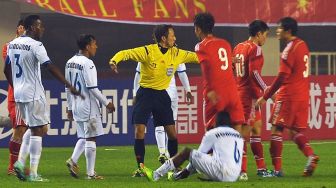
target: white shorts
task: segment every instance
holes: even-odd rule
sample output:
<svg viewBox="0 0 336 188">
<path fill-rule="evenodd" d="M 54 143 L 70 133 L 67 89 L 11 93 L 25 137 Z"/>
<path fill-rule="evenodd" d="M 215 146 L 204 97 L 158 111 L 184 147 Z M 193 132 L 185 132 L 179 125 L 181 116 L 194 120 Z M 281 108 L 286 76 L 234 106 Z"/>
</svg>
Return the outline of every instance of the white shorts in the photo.
<svg viewBox="0 0 336 188">
<path fill-rule="evenodd" d="M 104 135 L 104 133 L 101 118 L 99 117 L 97 118 L 93 118 L 87 121 L 76 121 L 77 129 L 77 134 L 78 138 L 85 138 L 83 139 L 97 137 L 103 135 Z"/>
<path fill-rule="evenodd" d="M 213 156 L 200 152 L 196 150 L 192 150 L 189 161 L 196 170 L 202 173 L 207 176 L 212 180 L 214 181 L 233 182 L 237 180 L 239 176 L 241 170 L 241 166 L 238 166 L 234 169 L 225 163 L 225 161 L 219 159 Z"/>
<path fill-rule="evenodd" d="M 171 103 L 171 109 L 172 107 L 174 121 L 178 120 L 177 119 L 178 107 L 178 100 L 172 100 Z"/>
<path fill-rule="evenodd" d="M 29 102 L 16 102 L 16 108 L 20 114 L 21 117 L 25 123 L 28 127 L 36 127 L 46 125 L 50 123 L 50 115 L 48 109 L 47 111 L 47 107 L 46 100 L 43 98 Z"/>
</svg>

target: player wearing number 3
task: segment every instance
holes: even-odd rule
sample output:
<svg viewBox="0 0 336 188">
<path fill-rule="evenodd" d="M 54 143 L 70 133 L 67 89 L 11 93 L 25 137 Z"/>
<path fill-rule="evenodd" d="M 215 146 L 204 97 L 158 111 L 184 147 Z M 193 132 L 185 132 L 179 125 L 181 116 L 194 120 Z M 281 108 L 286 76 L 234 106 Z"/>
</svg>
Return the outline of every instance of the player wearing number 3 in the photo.
<svg viewBox="0 0 336 188">
<path fill-rule="evenodd" d="M 303 130 L 307 128 L 309 97 L 309 63 L 309 50 L 305 42 L 297 37 L 296 35 L 298 27 L 297 25 L 297 21 L 289 17 L 281 18 L 276 32 L 279 39 L 287 43 L 286 47 L 281 54 L 280 68 L 279 73 L 269 89 L 267 89 L 264 95 L 258 99 L 256 105 L 261 105 L 277 91 L 278 91 L 270 120 L 272 126 L 271 133 L 272 131 L 270 150 L 273 166 L 274 164 L 274 176 L 283 176 L 282 169 L 282 162 L 281 158 L 282 152 L 282 135 L 284 128 L 289 129 L 293 140 L 308 159 L 306 167 L 304 169 L 303 176 L 311 176 L 315 169 L 319 160 L 319 156 L 315 155 L 308 141 L 307 137 L 303 134 Z"/>
<path fill-rule="evenodd" d="M 201 65 L 204 83 L 204 89 L 203 93 L 204 99 L 204 114 L 205 128 L 208 130 L 214 127 L 216 116 L 221 110 L 229 113 L 231 121 L 231 126 L 239 132 L 241 132 L 241 125 L 244 121 L 244 115 L 240 99 L 238 93 L 235 78 L 234 78 L 231 60 L 232 57 L 231 46 L 226 40 L 215 37 L 212 33 L 215 21 L 213 16 L 209 13 L 199 13 L 194 17 L 195 34 L 200 41 L 195 47 L 195 51 Z"/>
</svg>

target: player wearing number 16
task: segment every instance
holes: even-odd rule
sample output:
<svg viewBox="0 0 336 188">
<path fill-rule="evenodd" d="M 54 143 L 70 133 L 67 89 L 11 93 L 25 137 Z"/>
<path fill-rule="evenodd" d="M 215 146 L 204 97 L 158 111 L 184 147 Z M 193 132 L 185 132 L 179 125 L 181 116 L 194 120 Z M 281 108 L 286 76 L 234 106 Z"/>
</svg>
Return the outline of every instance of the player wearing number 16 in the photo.
<svg viewBox="0 0 336 188">
<path fill-rule="evenodd" d="M 244 115 L 241 102 L 238 94 L 237 87 L 233 72 L 231 60 L 232 57 L 231 46 L 226 40 L 215 37 L 212 33 L 215 22 L 213 16 L 209 13 L 199 13 L 194 17 L 195 34 L 201 40 L 195 47 L 195 51 L 201 65 L 204 83 L 204 89 L 203 93 L 204 99 L 204 112 L 205 116 L 204 118 L 206 130 L 213 128 L 215 122 L 216 116 L 221 110 L 229 113 L 232 123 L 232 127 L 241 133 L 241 125 L 244 121 Z"/>
</svg>

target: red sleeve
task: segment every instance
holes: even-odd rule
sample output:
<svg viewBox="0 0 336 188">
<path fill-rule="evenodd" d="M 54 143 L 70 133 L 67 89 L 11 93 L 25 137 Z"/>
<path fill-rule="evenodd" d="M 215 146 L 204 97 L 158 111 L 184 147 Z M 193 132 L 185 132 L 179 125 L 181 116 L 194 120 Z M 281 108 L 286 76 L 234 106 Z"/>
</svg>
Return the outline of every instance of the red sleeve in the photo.
<svg viewBox="0 0 336 188">
<path fill-rule="evenodd" d="M 258 47 L 254 47 L 250 52 L 248 58 L 249 56 L 249 61 L 248 59 L 249 65 L 249 75 L 255 83 L 261 90 L 265 90 L 267 86 L 261 77 L 259 73 L 259 72 L 261 69 L 261 67 L 260 67 L 263 63 L 263 58 L 261 50 L 261 48 L 258 49 Z"/>
<path fill-rule="evenodd" d="M 293 55 L 294 55 L 292 52 L 292 48 L 293 42 L 290 42 L 283 51 L 281 55 L 280 65 L 279 72 L 288 73 L 286 74 L 291 74 L 292 72 L 292 68 L 294 65 L 294 59 Z"/>
<path fill-rule="evenodd" d="M 201 63 L 207 59 L 206 54 L 205 46 L 204 46 L 199 43 L 195 46 L 195 51 L 199 61 Z"/>
<path fill-rule="evenodd" d="M 276 91 L 280 88 L 285 79 L 287 79 L 289 76 L 289 74 L 281 72 L 280 71 L 278 75 L 271 85 L 269 89 L 267 89 L 263 97 L 266 100 L 273 96 Z"/>
<path fill-rule="evenodd" d="M 4 61 L 5 61 L 7 54 L 7 49 L 8 43 L 6 43 L 3 47 L 2 52 L 2 56 Z"/>
</svg>

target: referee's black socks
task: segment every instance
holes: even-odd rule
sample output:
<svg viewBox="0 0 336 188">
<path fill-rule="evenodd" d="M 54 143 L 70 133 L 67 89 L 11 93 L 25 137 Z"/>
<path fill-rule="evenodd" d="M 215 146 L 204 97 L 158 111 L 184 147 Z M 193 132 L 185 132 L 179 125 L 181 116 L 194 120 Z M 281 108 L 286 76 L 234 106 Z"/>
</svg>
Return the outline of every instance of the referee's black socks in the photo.
<svg viewBox="0 0 336 188">
<path fill-rule="evenodd" d="M 135 139 L 134 148 L 134 150 L 138 166 L 140 169 L 140 163 L 144 163 L 145 148 L 144 139 Z"/>
<path fill-rule="evenodd" d="M 178 148 L 178 143 L 177 139 L 172 140 L 168 139 L 168 151 L 171 158 L 177 154 Z"/>
</svg>

